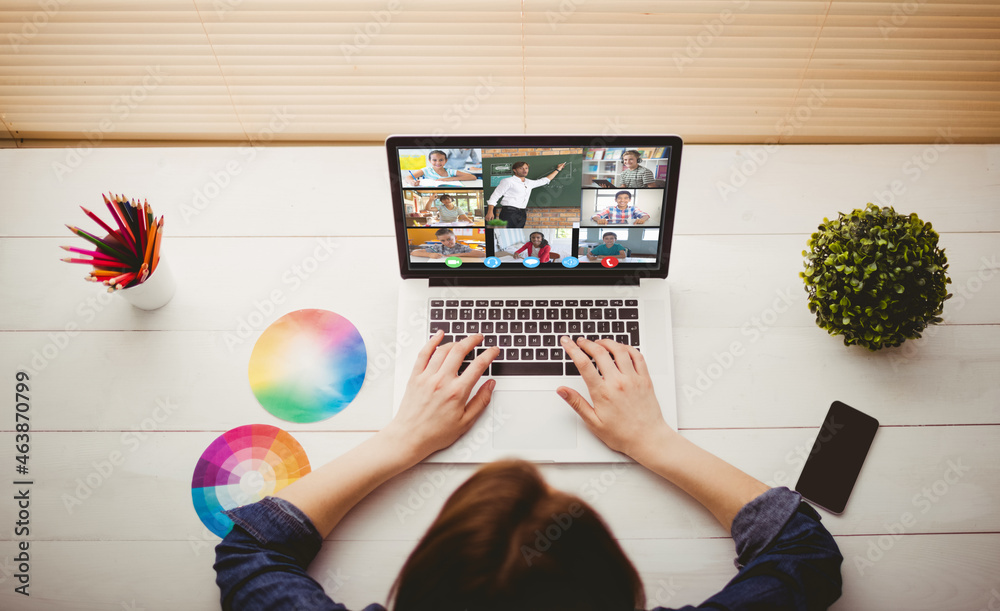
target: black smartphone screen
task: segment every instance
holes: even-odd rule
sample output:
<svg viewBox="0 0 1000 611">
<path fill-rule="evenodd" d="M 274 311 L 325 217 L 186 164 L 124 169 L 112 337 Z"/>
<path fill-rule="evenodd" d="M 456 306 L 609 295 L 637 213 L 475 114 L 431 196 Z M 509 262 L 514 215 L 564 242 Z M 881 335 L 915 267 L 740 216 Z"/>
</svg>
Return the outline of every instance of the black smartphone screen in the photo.
<svg viewBox="0 0 1000 611">
<path fill-rule="evenodd" d="M 811 451 L 805 463 L 795 488 L 803 497 L 836 514 L 843 513 L 879 425 L 878 420 L 836 400 L 830 408 Z"/>
</svg>

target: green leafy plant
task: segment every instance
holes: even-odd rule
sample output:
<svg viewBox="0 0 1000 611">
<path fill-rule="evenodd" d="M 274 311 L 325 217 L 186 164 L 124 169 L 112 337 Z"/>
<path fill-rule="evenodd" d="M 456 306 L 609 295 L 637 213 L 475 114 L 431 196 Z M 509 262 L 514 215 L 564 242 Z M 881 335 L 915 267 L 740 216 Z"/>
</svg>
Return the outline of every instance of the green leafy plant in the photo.
<svg viewBox="0 0 1000 611">
<path fill-rule="evenodd" d="M 825 219 L 808 241 L 809 251 L 803 251 L 805 271 L 801 273 L 809 299 L 809 308 L 816 316 L 816 324 L 834 336 L 843 335 L 845 345 L 861 345 L 872 351 L 899 345 L 907 339 L 919 338 L 928 325 L 941 322 L 944 301 L 951 297 L 945 286 L 951 282 L 946 273 L 948 266 L 944 250 L 938 247 L 938 234 L 915 214 L 899 215 L 891 208 L 880 208 L 870 202 L 864 210 L 857 209 L 834 220 Z"/>
<path fill-rule="evenodd" d="M 496 218 L 485 222 L 485 226 L 494 227 L 502 228 L 507 226 L 507 221 Z"/>
</svg>

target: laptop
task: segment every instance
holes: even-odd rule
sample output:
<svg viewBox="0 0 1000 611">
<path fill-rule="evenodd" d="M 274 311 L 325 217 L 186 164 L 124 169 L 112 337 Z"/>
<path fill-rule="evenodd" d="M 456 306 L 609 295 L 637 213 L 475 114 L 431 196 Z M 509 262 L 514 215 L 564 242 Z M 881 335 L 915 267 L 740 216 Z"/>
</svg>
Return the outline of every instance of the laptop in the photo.
<svg viewBox="0 0 1000 611">
<path fill-rule="evenodd" d="M 536 462 L 579 463 L 628 461 L 627 457 L 606 447 L 554 391 L 563 384 L 590 398 L 585 383 L 558 343 L 559 336 L 605 338 L 636 346 L 645 357 L 665 420 L 677 429 L 677 415 L 668 271 L 682 148 L 680 136 L 577 135 L 449 136 L 395 135 L 385 140 L 402 287 L 399 293 L 393 415 L 397 412 L 418 351 L 439 328 L 450 342 L 478 332 L 485 336 L 479 351 L 496 344 L 502 351 L 479 381 L 496 380 L 492 403 L 472 428 L 452 446 L 429 457 L 428 462 L 475 463 L 513 457 Z M 601 162 L 586 158 L 610 147 L 628 149 L 662 147 L 663 156 L 651 160 L 667 177 L 664 187 L 633 189 L 604 188 L 592 183 Z M 419 170 L 442 177 L 449 172 L 441 167 L 453 149 L 475 149 L 482 162 L 482 176 L 449 175 L 449 187 L 412 187 L 404 177 Z M 462 219 L 425 227 L 407 223 L 407 211 L 427 204 L 428 191 L 435 191 L 431 206 L 450 207 L 442 218 Z"/>
</svg>

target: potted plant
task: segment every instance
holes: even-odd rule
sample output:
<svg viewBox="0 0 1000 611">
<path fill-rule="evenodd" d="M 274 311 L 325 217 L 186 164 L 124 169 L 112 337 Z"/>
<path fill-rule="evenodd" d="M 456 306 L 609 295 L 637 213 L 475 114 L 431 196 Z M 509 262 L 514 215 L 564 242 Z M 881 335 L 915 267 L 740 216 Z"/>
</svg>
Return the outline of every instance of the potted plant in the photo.
<svg viewBox="0 0 1000 611">
<path fill-rule="evenodd" d="M 890 207 L 880 208 L 870 202 L 865 209 L 857 209 L 848 214 L 840 213 L 836 220 L 825 219 L 808 241 L 809 251 L 803 251 L 805 271 L 799 274 L 804 281 L 810 309 L 816 316 L 816 324 L 832 335 L 843 335 L 845 345 L 861 345 L 872 351 L 899 345 L 907 339 L 919 338 L 928 325 L 941 322 L 944 301 L 951 297 L 945 286 L 951 282 L 946 273 L 948 266 L 944 250 L 938 247 L 938 234 L 915 214 L 899 215 Z"/>
<path fill-rule="evenodd" d="M 486 221 L 485 225 L 488 227 L 497 228 L 504 228 L 508 225 L 507 221 L 496 218 L 492 219 L 493 220 Z"/>
</svg>

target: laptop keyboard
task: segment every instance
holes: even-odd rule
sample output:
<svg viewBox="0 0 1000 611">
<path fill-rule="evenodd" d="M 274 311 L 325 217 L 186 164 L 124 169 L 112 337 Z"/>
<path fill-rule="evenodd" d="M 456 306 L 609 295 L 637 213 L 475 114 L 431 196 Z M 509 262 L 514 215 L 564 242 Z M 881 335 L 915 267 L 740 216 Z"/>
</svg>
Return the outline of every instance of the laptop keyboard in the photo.
<svg viewBox="0 0 1000 611">
<path fill-rule="evenodd" d="M 638 301 L 633 299 L 502 300 L 430 300 L 429 335 L 441 330 L 445 333 L 440 343 L 459 341 L 471 334 L 480 333 L 485 337 L 482 344 L 466 356 L 460 371 L 476 356 L 492 346 L 500 347 L 500 352 L 484 375 L 579 375 L 579 371 L 559 344 L 559 337 L 567 335 L 574 339 L 581 336 L 591 340 L 608 339 L 639 348 L 639 314 Z"/>
</svg>

